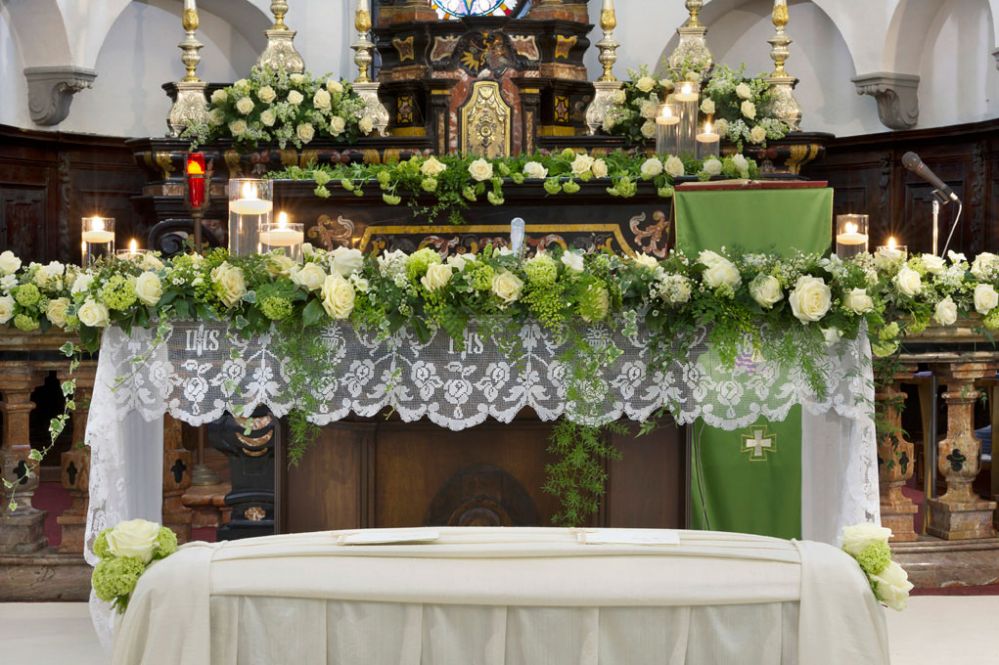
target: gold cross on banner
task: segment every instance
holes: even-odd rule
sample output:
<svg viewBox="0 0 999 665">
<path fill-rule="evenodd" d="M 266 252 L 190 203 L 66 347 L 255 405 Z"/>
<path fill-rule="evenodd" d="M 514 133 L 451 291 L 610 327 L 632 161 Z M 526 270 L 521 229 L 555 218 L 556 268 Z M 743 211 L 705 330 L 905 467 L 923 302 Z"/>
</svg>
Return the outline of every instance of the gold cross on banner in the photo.
<svg viewBox="0 0 999 665">
<path fill-rule="evenodd" d="M 742 436 L 744 445 L 742 451 L 748 453 L 750 462 L 763 462 L 767 461 L 768 453 L 777 453 L 776 436 L 771 434 L 767 433 L 765 429 L 754 429 L 751 434 Z"/>
</svg>

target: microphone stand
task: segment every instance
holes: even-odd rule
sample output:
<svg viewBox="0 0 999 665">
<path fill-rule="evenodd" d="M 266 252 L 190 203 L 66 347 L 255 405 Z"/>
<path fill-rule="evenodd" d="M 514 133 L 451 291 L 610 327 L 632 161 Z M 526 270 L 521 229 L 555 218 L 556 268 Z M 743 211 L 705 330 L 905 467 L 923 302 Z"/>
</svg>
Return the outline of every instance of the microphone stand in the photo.
<svg viewBox="0 0 999 665">
<path fill-rule="evenodd" d="M 932 202 L 932 214 L 933 218 L 932 235 L 932 251 L 933 255 L 938 255 L 939 231 L 939 219 L 941 203 L 936 197 Z M 938 194 L 937 189 L 933 193 Z"/>
</svg>

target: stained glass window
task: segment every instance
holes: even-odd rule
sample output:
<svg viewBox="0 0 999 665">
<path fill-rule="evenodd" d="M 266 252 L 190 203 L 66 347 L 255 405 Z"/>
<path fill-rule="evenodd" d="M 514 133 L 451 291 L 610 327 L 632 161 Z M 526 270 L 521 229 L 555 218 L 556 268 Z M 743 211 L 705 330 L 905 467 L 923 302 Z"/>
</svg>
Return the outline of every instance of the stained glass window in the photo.
<svg viewBox="0 0 999 665">
<path fill-rule="evenodd" d="M 527 3 L 523 0 L 433 0 L 434 5 L 441 18 L 455 19 L 470 16 L 519 16 Z"/>
</svg>

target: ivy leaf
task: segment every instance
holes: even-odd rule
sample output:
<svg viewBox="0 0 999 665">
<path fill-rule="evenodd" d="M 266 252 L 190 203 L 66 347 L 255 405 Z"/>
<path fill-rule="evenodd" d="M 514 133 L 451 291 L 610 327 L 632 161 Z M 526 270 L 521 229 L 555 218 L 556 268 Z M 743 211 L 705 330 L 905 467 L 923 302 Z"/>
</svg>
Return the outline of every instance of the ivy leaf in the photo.
<svg viewBox="0 0 999 665">
<path fill-rule="evenodd" d="M 303 329 L 309 328 L 315 326 L 321 322 L 325 316 L 325 311 L 318 300 L 311 300 L 306 306 L 303 311 Z"/>
<path fill-rule="evenodd" d="M 29 454 L 29 460 L 37 462 L 41 462 L 43 458 L 43 454 L 40 450 L 32 449 Z"/>
</svg>

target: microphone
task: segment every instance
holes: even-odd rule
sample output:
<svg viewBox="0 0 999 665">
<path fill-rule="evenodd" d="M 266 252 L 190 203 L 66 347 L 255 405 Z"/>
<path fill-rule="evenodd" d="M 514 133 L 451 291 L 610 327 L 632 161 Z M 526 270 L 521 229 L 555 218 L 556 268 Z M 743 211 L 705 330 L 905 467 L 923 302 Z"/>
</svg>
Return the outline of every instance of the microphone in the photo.
<svg viewBox="0 0 999 665">
<path fill-rule="evenodd" d="M 960 202 L 959 198 L 950 187 L 946 184 L 930 169 L 925 164 L 917 154 L 913 152 L 908 152 L 903 155 L 902 160 L 903 166 L 914 173 L 935 188 L 941 195 L 941 200 L 945 204 L 952 202 Z"/>
</svg>

